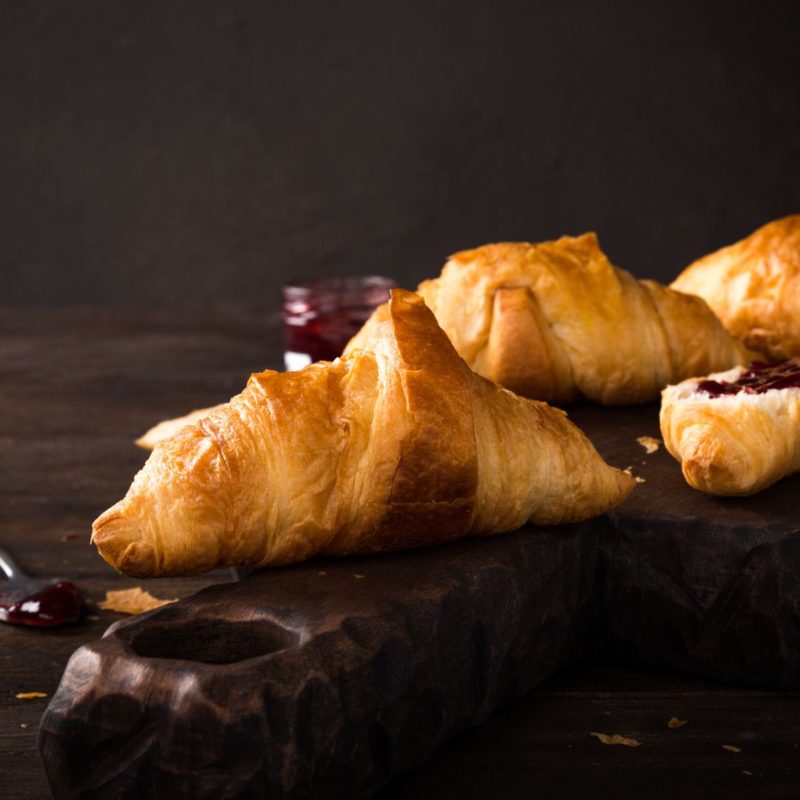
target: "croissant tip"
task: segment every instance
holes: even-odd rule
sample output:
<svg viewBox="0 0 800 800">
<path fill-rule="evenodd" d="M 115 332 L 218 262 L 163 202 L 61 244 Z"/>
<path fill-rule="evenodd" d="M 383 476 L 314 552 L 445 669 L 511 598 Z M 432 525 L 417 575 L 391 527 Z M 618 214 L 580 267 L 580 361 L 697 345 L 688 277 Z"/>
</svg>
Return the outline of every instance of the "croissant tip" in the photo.
<svg viewBox="0 0 800 800">
<path fill-rule="evenodd" d="M 151 441 L 150 435 L 150 431 L 149 431 L 143 435 L 135 440 L 134 439 L 134 444 L 138 447 L 144 450 L 148 451 L 152 451 L 154 448 L 154 442 Z"/>
<path fill-rule="evenodd" d="M 115 506 L 108 510 L 93 523 L 91 540 L 104 560 L 121 573 L 135 577 L 150 577 L 157 573 L 157 565 L 154 547 L 144 540 L 139 525 Z"/>
<path fill-rule="evenodd" d="M 618 470 L 618 483 L 620 491 L 620 503 L 626 499 L 637 485 L 638 481 L 630 474 L 622 470 Z"/>
<path fill-rule="evenodd" d="M 681 466 L 684 477 L 691 487 L 706 493 L 721 496 L 745 496 L 753 494 L 765 486 L 756 480 L 748 480 L 723 459 L 717 461 L 702 457 L 690 456 L 683 461 Z"/>
<path fill-rule="evenodd" d="M 626 501 L 636 487 L 638 482 L 634 476 L 624 470 L 613 468 L 613 474 L 612 482 L 607 491 L 604 502 L 594 509 L 593 516 L 610 512 L 616 509 Z"/>
</svg>

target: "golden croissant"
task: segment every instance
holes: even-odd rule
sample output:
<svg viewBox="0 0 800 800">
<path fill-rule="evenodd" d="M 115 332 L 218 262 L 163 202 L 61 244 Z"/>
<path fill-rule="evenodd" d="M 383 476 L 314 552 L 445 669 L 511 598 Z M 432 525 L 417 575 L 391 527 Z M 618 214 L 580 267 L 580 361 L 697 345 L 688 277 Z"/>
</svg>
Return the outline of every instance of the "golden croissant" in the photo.
<svg viewBox="0 0 800 800">
<path fill-rule="evenodd" d="M 137 576 L 197 574 L 221 566 L 287 564 L 313 556 L 363 553 L 434 544 L 467 535 L 497 533 L 515 529 L 526 523 L 549 524 L 581 520 L 607 511 L 623 501 L 634 485 L 631 476 L 606 465 L 587 438 L 559 410 L 517 396 L 470 372 L 417 294 L 396 290 L 388 304 L 377 310 L 343 358 L 288 373 L 268 371 L 252 375 L 243 392 L 198 422 L 184 427 L 173 437 L 158 443 L 124 498 L 94 521 L 93 540 L 104 558 L 122 572 Z"/>
<path fill-rule="evenodd" d="M 462 357 L 475 371 L 524 396 L 555 402 L 569 402 L 580 396 L 608 405 L 638 404 L 656 399 L 663 386 L 694 375 L 732 367 L 748 360 L 747 350 L 727 333 L 703 300 L 673 291 L 651 280 L 637 281 L 631 274 L 612 265 L 600 248 L 594 233 L 539 244 L 517 243 L 492 244 L 453 255 L 437 279 L 425 281 L 417 288 Z"/>
<path fill-rule="evenodd" d="M 731 333 L 753 348 L 761 351 L 774 361 L 800 355 L 800 215 L 792 215 L 766 224 L 744 239 L 703 257 L 686 268 L 672 284 L 672 288 L 700 296 L 707 302 Z"/>
<path fill-rule="evenodd" d="M 774 365 L 755 363 L 747 369 L 741 367 L 702 378 L 693 378 L 663 391 L 660 418 L 661 430 L 667 450 L 680 462 L 686 481 L 696 489 L 715 495 L 748 495 L 760 491 L 785 476 L 800 470 L 800 358 Z"/>
</svg>

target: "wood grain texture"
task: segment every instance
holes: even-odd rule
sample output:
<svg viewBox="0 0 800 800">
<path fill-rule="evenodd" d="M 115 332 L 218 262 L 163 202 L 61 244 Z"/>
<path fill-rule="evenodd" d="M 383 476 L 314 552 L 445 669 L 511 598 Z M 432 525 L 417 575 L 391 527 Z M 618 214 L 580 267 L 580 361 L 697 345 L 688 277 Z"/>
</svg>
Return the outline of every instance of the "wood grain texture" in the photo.
<svg viewBox="0 0 800 800">
<path fill-rule="evenodd" d="M 527 691 L 578 656 L 588 638 L 597 535 L 587 523 L 564 530 L 513 535 L 379 557 L 315 561 L 295 567 L 253 573 L 239 583 L 213 587 L 157 613 L 122 623 L 72 657 L 61 685 L 42 722 L 39 743 L 56 797 L 91 797 L 100 792 L 125 796 L 258 798 L 277 797 L 351 798 L 370 795 L 392 776 L 424 762 L 441 744 Z"/>
<path fill-rule="evenodd" d="M 6 311 L 0 313 L 0 498 L 1 540 L 33 574 L 72 576 L 91 601 L 134 582 L 115 575 L 86 544 L 92 516 L 122 494 L 145 456 L 130 441 L 156 419 L 222 400 L 238 391 L 250 370 L 279 365 L 280 345 L 274 325 L 260 312 L 224 310 L 180 314 L 76 309 L 69 311 Z M 646 792 L 649 798 L 695 797 L 782 798 L 800 793 L 797 746 L 800 741 L 800 697 L 793 691 L 731 687 L 686 676 L 590 662 L 552 680 L 445 746 L 428 764 L 391 782 L 381 795 L 387 799 L 480 797 L 539 798 L 637 796 Z M 17 701 L 16 692 L 38 690 L 54 694 L 68 657 L 79 646 L 95 640 L 118 615 L 90 610 L 91 619 L 61 631 L 43 632 L 0 626 L 0 786 L 4 798 L 30 800 L 47 796 L 48 788 L 35 743 L 37 721 L 49 700 Z M 687 535 L 705 537 L 702 515 L 718 517 L 726 527 L 755 528 L 767 550 L 793 507 L 799 483 L 793 478 L 766 492 L 757 503 L 709 498 L 694 494 L 687 508 L 679 469 L 662 449 L 651 457 L 612 430 L 594 431 L 595 444 L 614 465 L 632 466 L 651 483 L 659 476 L 664 496 L 633 494 L 639 512 L 652 520 L 684 518 Z M 603 622 L 610 636 L 603 645 L 617 657 L 632 658 L 630 636 L 645 630 L 656 609 L 649 597 L 626 595 L 632 612 Z M 687 606 L 685 630 L 691 631 L 692 608 L 711 609 L 740 571 L 717 565 L 707 593 L 696 591 L 697 604 L 673 587 L 671 604 Z M 154 595 L 186 597 L 207 584 L 228 580 L 227 573 L 200 579 L 148 582 Z M 591 730 L 635 736 L 644 744 L 635 750 L 603 746 L 589 736 Z M 635 435 L 658 435 L 655 416 L 645 410 L 631 412 Z M 686 550 L 665 548 L 661 555 L 672 570 L 687 558 Z M 594 408 L 571 411 L 573 419 L 591 429 Z M 630 577 L 622 573 L 609 584 L 615 592 L 630 592 Z M 667 730 L 665 721 L 674 714 L 690 722 L 678 731 Z M 772 571 L 774 588 L 794 576 Z M 725 742 L 741 746 L 739 755 L 720 749 Z M 654 650 L 648 662 L 657 663 L 661 656 Z M 746 641 L 734 635 L 726 646 Z M 736 670 L 753 666 L 738 661 Z"/>
<path fill-rule="evenodd" d="M 379 800 L 416 800 L 508 798 L 543 798 L 549 800 L 642 798 L 708 800 L 782 800 L 798 796 L 799 692 L 742 691 L 677 674 L 632 670 L 597 662 L 576 667 L 547 682 L 519 702 L 503 710 L 443 748 L 422 768 L 395 779 L 379 796 Z M 605 746 L 589 735 L 591 731 L 625 735 L 641 742 L 638 748 Z M 683 728 L 670 730 L 666 723 L 674 715 L 688 722 Z M 739 754 L 722 749 L 723 743 L 740 747 Z"/>
</svg>

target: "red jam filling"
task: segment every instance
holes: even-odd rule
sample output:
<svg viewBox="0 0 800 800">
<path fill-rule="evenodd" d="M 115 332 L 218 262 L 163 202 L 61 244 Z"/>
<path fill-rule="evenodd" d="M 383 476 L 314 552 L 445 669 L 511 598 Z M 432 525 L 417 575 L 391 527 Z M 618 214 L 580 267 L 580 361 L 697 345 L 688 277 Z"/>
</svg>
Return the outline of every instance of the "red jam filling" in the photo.
<svg viewBox="0 0 800 800">
<path fill-rule="evenodd" d="M 750 364 L 748 369 L 736 380 L 731 382 L 711 380 L 705 380 L 698 383 L 697 390 L 713 397 L 743 393 L 748 394 L 761 394 L 773 389 L 800 388 L 800 358 L 795 358 L 776 364 L 770 364 L 754 361 Z"/>
<path fill-rule="evenodd" d="M 82 601 L 78 589 L 70 581 L 60 581 L 43 588 L 37 592 L 29 593 L 22 591 L 7 598 L 4 602 L 0 602 L 0 620 L 8 623 L 44 627 L 54 626 L 77 620 L 81 611 Z"/>
</svg>

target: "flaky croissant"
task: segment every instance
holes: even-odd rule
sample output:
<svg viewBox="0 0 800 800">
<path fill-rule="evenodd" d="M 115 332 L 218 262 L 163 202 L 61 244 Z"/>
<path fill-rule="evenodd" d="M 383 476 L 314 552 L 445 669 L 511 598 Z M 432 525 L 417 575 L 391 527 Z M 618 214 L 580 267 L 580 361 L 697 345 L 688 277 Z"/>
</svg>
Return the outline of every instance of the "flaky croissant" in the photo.
<svg viewBox="0 0 800 800">
<path fill-rule="evenodd" d="M 671 290 L 653 281 L 638 281 L 626 271 L 613 266 L 601 250 L 594 233 L 539 244 L 517 243 L 492 244 L 451 256 L 439 278 L 422 282 L 419 291 L 460 354 L 475 371 L 524 396 L 555 402 L 570 402 L 580 395 L 607 405 L 637 404 L 656 399 L 662 387 L 692 375 L 728 368 L 747 360 L 747 350 L 726 332 L 704 301 Z"/>
<path fill-rule="evenodd" d="M 700 296 L 707 302 L 730 332 L 751 347 L 765 353 L 770 359 L 778 360 L 800 355 L 800 215 L 793 215 L 767 223 L 743 240 L 705 256 L 687 267 L 671 285 L 675 289 Z"/>
<path fill-rule="evenodd" d="M 557 409 L 519 397 L 474 374 L 458 356 L 420 297 L 397 289 L 388 304 L 377 311 L 342 358 L 289 373 L 266 371 L 252 376 L 243 392 L 208 416 L 158 444 L 124 498 L 94 521 L 93 540 L 103 557 L 120 571 L 137 576 L 199 573 L 219 566 L 287 564 L 313 556 L 364 553 L 439 543 L 466 535 L 498 533 L 530 523 L 547 524 L 586 519 L 618 505 L 634 486 L 630 476 L 605 464 L 587 438 Z"/>
<path fill-rule="evenodd" d="M 702 378 L 693 378 L 663 390 L 660 417 L 661 430 L 666 448 L 680 463 L 685 478 L 692 487 L 714 495 L 750 495 L 767 487 L 785 476 L 800 471 L 800 358 L 777 366 L 755 365 L 749 370 L 741 367 Z"/>
</svg>

